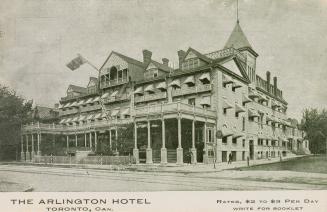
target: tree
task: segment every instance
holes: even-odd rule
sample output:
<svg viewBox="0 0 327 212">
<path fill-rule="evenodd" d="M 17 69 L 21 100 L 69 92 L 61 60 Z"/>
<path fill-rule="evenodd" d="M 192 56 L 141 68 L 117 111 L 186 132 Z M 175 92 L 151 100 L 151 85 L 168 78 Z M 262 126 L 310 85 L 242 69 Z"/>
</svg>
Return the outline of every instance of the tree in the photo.
<svg viewBox="0 0 327 212">
<path fill-rule="evenodd" d="M 303 113 L 303 116 L 301 122 L 301 126 L 300 124 L 301 129 L 305 131 L 307 135 L 307 139 L 311 142 L 310 143 L 309 147 L 311 152 L 316 154 L 323 153 L 326 151 L 326 137 L 323 135 L 327 136 L 327 110 L 325 109 L 324 109 L 320 111 L 318 109 L 314 109 L 310 108 L 311 109 L 305 109 Z"/>
<path fill-rule="evenodd" d="M 7 87 L 0 84 L 0 160 L 11 160 L 16 158 L 16 154 L 19 150 L 20 146 L 21 125 L 26 123 L 30 121 L 30 116 L 29 116 L 32 106 L 32 101 L 26 101 L 21 97 L 17 95 L 15 91 L 10 89 Z"/>
</svg>

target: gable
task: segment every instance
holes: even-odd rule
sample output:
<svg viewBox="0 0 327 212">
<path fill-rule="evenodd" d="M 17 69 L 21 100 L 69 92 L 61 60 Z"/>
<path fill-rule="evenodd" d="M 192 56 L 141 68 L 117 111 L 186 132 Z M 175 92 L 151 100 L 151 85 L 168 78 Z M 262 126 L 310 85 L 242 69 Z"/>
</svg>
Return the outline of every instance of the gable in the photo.
<svg viewBox="0 0 327 212">
<path fill-rule="evenodd" d="M 148 70 L 156 68 L 158 68 L 151 62 L 148 66 L 146 70 Z"/>
<path fill-rule="evenodd" d="M 197 55 L 192 51 L 188 51 L 190 52 L 186 55 L 184 60 L 193 59 L 193 58 L 197 58 Z"/>
<path fill-rule="evenodd" d="M 242 72 L 237 65 L 235 61 L 236 60 L 230 60 L 222 64 L 221 65 L 229 70 L 235 74 L 241 77 L 246 78 L 247 78 Z"/>
<path fill-rule="evenodd" d="M 90 80 L 87 86 L 88 87 L 96 86 L 96 82 L 94 80 Z"/>
<path fill-rule="evenodd" d="M 73 88 L 71 86 L 67 89 L 67 93 L 69 93 L 73 92 Z"/>
<path fill-rule="evenodd" d="M 120 70 L 127 69 L 128 67 L 128 63 L 122 58 L 118 55 L 114 53 L 111 53 L 111 54 L 106 62 L 103 66 L 101 70 L 101 74 L 107 74 L 109 72 L 110 68 L 114 66 L 118 69 Z"/>
</svg>

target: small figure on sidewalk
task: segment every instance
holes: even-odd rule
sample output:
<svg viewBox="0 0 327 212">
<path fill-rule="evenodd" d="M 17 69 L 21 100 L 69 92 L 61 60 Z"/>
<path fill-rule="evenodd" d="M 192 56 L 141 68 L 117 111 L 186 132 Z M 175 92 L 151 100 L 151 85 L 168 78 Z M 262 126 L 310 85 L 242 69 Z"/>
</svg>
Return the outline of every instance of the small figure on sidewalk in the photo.
<svg viewBox="0 0 327 212">
<path fill-rule="evenodd" d="M 231 152 L 229 155 L 229 157 L 228 164 L 232 164 L 232 160 L 233 156 Z"/>
</svg>

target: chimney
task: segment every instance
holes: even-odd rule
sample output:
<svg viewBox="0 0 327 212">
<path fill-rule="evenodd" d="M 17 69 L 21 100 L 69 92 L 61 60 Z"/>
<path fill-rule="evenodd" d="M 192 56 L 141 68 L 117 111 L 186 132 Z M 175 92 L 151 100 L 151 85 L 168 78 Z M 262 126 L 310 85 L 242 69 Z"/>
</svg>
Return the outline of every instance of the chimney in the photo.
<svg viewBox="0 0 327 212">
<path fill-rule="evenodd" d="M 168 66 L 169 60 L 166 58 L 162 58 L 162 61 L 163 65 Z"/>
<path fill-rule="evenodd" d="M 180 50 L 178 51 L 179 65 L 179 69 L 183 68 L 182 67 L 182 61 L 185 56 L 186 52 L 182 50 Z"/>
<path fill-rule="evenodd" d="M 57 109 L 59 108 L 59 103 L 55 103 L 57 104 L 54 104 L 54 108 Z"/>
<path fill-rule="evenodd" d="M 277 77 L 275 77 L 273 78 L 274 84 L 274 94 L 276 97 L 277 93 Z"/>
<path fill-rule="evenodd" d="M 143 63 L 148 64 L 150 63 L 152 55 L 152 52 L 148 50 L 143 50 Z"/>
<path fill-rule="evenodd" d="M 266 74 L 267 88 L 267 92 L 270 93 L 270 82 L 271 76 L 269 71 L 267 71 Z"/>
</svg>

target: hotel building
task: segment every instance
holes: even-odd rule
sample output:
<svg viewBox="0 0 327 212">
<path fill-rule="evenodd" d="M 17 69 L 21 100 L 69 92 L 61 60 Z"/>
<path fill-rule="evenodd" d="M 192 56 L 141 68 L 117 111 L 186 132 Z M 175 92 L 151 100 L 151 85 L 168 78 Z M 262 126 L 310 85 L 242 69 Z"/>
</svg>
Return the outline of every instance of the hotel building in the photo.
<svg viewBox="0 0 327 212">
<path fill-rule="evenodd" d="M 133 155 L 137 163 L 201 163 L 226 162 L 231 154 L 234 161 L 279 157 L 291 154 L 309 154 L 308 143 L 303 132 L 297 128 L 297 123 L 287 117 L 288 102 L 283 98 L 283 92 L 278 86 L 277 77 L 272 77 L 270 72 L 266 72 L 266 76 L 262 77 L 256 74 L 256 61 L 259 55 L 252 47 L 242 30 L 238 21 L 223 49 L 208 53 L 202 53 L 192 48 L 178 51 L 179 68 L 174 69 L 169 66 L 169 60 L 164 57 L 160 63 L 152 59 L 152 52 L 143 49 L 143 62 L 112 51 L 99 70 L 98 78 L 91 77 L 86 88 L 69 84 L 66 96 L 61 98 L 59 108 L 59 122 L 51 124 L 30 124 L 22 127 L 21 157 L 28 160 L 36 154 L 45 154 L 40 146 L 44 143 L 62 143 L 62 154 L 77 154 L 81 152 L 92 154 L 102 153 L 105 145 L 115 155 L 129 154 Z M 118 138 L 131 131 L 132 146 L 123 144 L 124 140 Z M 126 151 L 121 151 L 122 144 L 126 146 Z"/>
</svg>

